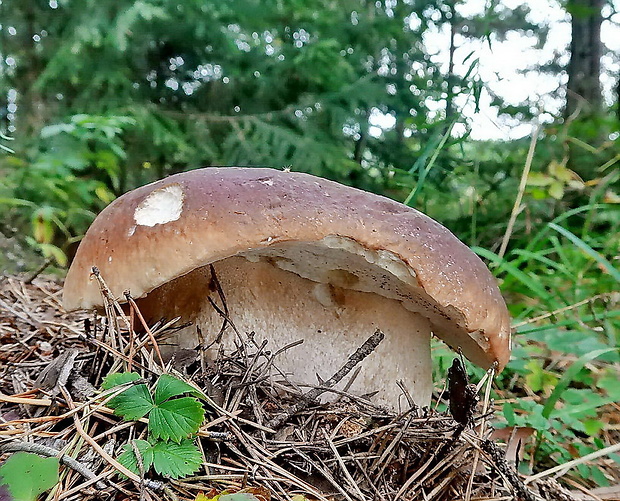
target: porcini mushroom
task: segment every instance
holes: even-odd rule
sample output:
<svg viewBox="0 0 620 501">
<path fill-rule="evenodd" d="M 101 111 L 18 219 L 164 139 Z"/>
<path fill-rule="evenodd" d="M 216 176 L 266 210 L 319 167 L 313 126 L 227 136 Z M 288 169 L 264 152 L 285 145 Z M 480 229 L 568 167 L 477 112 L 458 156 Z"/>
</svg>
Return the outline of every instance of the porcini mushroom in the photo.
<svg viewBox="0 0 620 501">
<path fill-rule="evenodd" d="M 373 401 L 396 408 L 401 393 L 395 382 L 402 379 L 418 405 L 428 405 L 432 391 L 430 339 L 432 333 L 485 369 L 495 363 L 501 369 L 509 359 L 510 341 L 509 315 L 494 278 L 481 260 L 446 228 L 418 211 L 386 198 L 306 174 L 258 168 L 205 168 L 178 174 L 134 190 L 115 200 L 97 217 L 83 239 L 66 278 L 63 300 L 67 310 L 102 306 L 98 285 L 90 278 L 92 266 L 97 266 L 114 294 L 120 298 L 128 288 L 148 319 L 180 317 L 193 324 L 178 334 L 178 346 L 195 347 L 198 343 L 196 325 L 210 341 L 218 334 L 222 319 L 209 302 L 207 296 L 214 293 L 209 264 L 213 266 L 224 294 L 231 319 L 240 332 L 254 332 L 257 340 L 267 339 L 272 351 L 303 338 L 303 344 L 280 353 L 275 363 L 296 382 L 316 384 L 316 374 L 325 379 L 331 376 L 376 328 L 385 332 L 385 339 L 363 363 L 350 391 L 364 393 L 378 391 Z M 221 341 L 231 349 L 232 334 L 227 333 Z"/>
</svg>

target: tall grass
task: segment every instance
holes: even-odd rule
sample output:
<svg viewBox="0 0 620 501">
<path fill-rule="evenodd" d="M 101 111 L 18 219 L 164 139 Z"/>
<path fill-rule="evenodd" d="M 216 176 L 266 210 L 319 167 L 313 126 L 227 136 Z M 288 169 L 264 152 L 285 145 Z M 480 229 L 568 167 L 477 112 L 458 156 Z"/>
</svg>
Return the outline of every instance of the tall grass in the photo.
<svg viewBox="0 0 620 501">
<path fill-rule="evenodd" d="M 504 204 L 505 229 L 510 219 L 515 225 L 509 229 L 510 243 L 505 246 L 473 246 L 473 250 L 485 260 L 497 278 L 513 318 L 513 354 L 510 362 L 496 380 L 495 392 L 498 427 L 529 427 L 535 430 L 531 440 L 525 447 L 527 461 L 521 465 L 524 472 L 534 473 L 597 451 L 605 451 L 605 459 L 597 462 L 577 462 L 571 473 L 590 486 L 604 486 L 619 480 L 620 455 L 604 448 L 620 441 L 620 432 L 613 423 L 617 422 L 620 395 L 620 204 L 605 202 L 615 198 L 620 173 L 593 169 L 606 175 L 583 184 L 580 191 L 571 191 L 567 186 L 563 197 L 556 200 L 540 200 L 527 184 L 514 182 L 510 185 L 498 183 L 499 188 L 513 187 L 502 194 L 495 192 L 489 201 L 520 197 L 515 204 Z M 437 382 L 444 376 L 453 354 L 439 343 L 433 346 Z M 485 211 L 492 212 L 483 198 L 472 204 L 470 228 L 479 224 L 478 215 Z M 544 172 L 544 166 L 553 161 L 541 154 L 533 157 L 532 170 L 538 173 Z M 470 368 L 476 377 L 482 377 L 482 370 Z M 469 225 L 461 216 L 460 227 L 466 230 Z M 506 206 L 513 206 L 513 212 L 506 211 Z"/>
</svg>

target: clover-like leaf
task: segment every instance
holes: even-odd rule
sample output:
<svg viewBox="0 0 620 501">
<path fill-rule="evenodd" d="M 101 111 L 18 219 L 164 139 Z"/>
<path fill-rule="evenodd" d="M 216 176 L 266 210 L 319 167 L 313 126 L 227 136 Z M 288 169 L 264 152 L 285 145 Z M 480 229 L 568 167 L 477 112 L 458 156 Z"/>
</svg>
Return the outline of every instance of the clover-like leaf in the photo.
<svg viewBox="0 0 620 501">
<path fill-rule="evenodd" d="M 204 418 L 204 409 L 198 400 L 192 397 L 185 397 L 166 401 L 159 405 L 153 407 L 149 416 L 149 431 L 152 437 L 166 441 L 171 440 L 178 443 L 191 434 L 197 431 Z"/>
<path fill-rule="evenodd" d="M 136 373 L 132 372 L 125 372 L 123 373 L 116 373 L 110 374 L 104 378 L 101 386 L 103 390 L 108 390 L 116 386 L 117 386 L 140 379 L 140 375 Z"/>
<path fill-rule="evenodd" d="M 143 440 L 134 440 L 133 442 L 141 457 L 144 473 L 153 467 L 158 474 L 176 479 L 193 473 L 198 470 L 202 462 L 202 458 L 199 448 L 190 440 L 186 439 L 179 443 L 165 442 L 158 440 L 147 441 Z M 118 459 L 121 464 L 136 474 L 140 474 L 137 458 L 132 444 L 127 444 L 123 447 L 124 451 Z"/>
<path fill-rule="evenodd" d="M 124 420 L 136 420 L 142 418 L 154 408 L 153 400 L 148 388 L 145 384 L 139 384 L 129 388 L 109 401 L 109 406 L 114 409 L 116 415 L 122 416 Z"/>
<path fill-rule="evenodd" d="M 141 474 L 138 459 L 135 453 L 134 448 L 131 443 L 122 446 L 124 451 L 118 458 L 118 461 L 129 470 L 139 475 Z M 142 440 L 134 440 L 133 442 L 141 457 L 143 471 L 146 472 L 150 469 L 153 463 L 153 453 L 152 446 L 148 441 Z"/>
<path fill-rule="evenodd" d="M 147 385 L 143 383 L 128 387 L 119 394 L 111 399 L 108 404 L 115 412 L 115 414 L 120 416 L 127 420 L 136 420 L 142 418 L 153 409 L 154 405 L 153 399 Z M 140 379 L 139 375 L 135 373 L 120 373 L 107 376 L 102 385 L 103 390 L 111 389 L 117 386 Z"/>
<path fill-rule="evenodd" d="M 197 390 L 187 383 L 175 377 L 168 374 L 161 375 L 156 384 L 154 401 L 158 405 L 173 397 L 188 393 L 196 394 Z"/>
<path fill-rule="evenodd" d="M 35 454 L 24 452 L 17 452 L 7 459 L 5 463 L 0 466 L 0 497 L 9 501 L 35 501 L 40 494 L 48 490 L 58 482 L 59 458 L 43 458 Z"/>
<path fill-rule="evenodd" d="M 202 457 L 199 449 L 192 441 L 186 439 L 178 443 L 157 441 L 152 447 L 153 457 L 153 466 L 158 474 L 176 479 L 182 477 L 192 474 L 198 470 L 202 462 Z"/>
<path fill-rule="evenodd" d="M 109 406 L 114 409 L 115 414 L 122 416 L 126 420 L 136 420 L 148 415 L 149 419 L 149 433 L 154 439 L 171 440 L 178 443 L 197 431 L 204 418 L 204 410 L 200 402 L 194 397 L 172 398 L 185 393 L 200 394 L 197 390 L 187 383 L 173 376 L 164 374 L 157 381 L 154 398 L 146 384 L 136 384 L 125 389 L 121 393 L 110 400 Z M 104 380 L 103 389 L 112 389 L 119 385 L 138 380 L 140 376 L 135 373 L 121 373 L 110 375 Z"/>
</svg>

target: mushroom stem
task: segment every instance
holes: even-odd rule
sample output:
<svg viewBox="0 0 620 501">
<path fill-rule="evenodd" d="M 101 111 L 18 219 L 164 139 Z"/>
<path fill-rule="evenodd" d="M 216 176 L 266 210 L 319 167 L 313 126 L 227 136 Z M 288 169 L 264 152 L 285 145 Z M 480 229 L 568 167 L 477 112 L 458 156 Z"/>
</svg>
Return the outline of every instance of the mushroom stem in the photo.
<svg viewBox="0 0 620 501">
<path fill-rule="evenodd" d="M 431 327 L 427 319 L 404 308 L 400 302 L 371 293 L 342 288 L 332 284 L 316 282 L 277 267 L 269 260 L 263 259 L 253 262 L 238 256 L 218 261 L 214 265 L 225 299 L 230 318 L 240 333 L 254 332 L 254 338 L 259 345 L 266 339 L 272 352 L 303 338 L 303 343 L 279 354 L 274 362 L 293 383 L 315 384 L 317 375 L 323 380 L 335 373 L 355 350 L 359 348 L 371 333 L 378 329 L 385 333 L 385 340 L 359 365 L 363 368 L 348 391 L 359 394 L 377 392 L 372 402 L 394 408 L 408 405 L 395 381 L 403 379 L 417 406 L 429 405 L 432 390 L 430 346 Z M 137 302 L 144 313 L 152 319 L 164 316 L 171 318 L 178 316 L 194 324 L 177 333 L 178 346 L 195 347 L 198 343 L 196 327 L 200 328 L 208 344 L 217 338 L 223 319 L 204 297 L 207 293 L 215 301 L 220 302 L 209 268 L 205 266 L 159 287 Z M 234 350 L 235 333 L 228 328 L 221 341 L 225 350 Z M 346 377 L 336 388 L 342 388 L 347 382 Z M 220 347 L 215 344 L 213 354 Z"/>
</svg>

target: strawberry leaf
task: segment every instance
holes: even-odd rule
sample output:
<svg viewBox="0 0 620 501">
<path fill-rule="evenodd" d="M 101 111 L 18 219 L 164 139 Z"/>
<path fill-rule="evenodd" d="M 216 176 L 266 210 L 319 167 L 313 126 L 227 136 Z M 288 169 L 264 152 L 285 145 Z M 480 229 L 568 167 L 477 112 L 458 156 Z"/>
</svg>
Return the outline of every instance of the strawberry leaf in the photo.
<svg viewBox="0 0 620 501">
<path fill-rule="evenodd" d="M 104 378 L 102 385 L 101 385 L 103 390 L 108 390 L 116 386 L 117 386 L 140 379 L 140 375 L 132 372 L 130 373 L 124 372 L 126 373 L 118 373 L 110 374 Z"/>
<path fill-rule="evenodd" d="M 190 440 L 183 440 L 179 443 L 157 441 L 152 447 L 153 459 L 153 464 L 156 472 L 161 475 L 177 479 L 189 475 L 197 471 L 202 463 L 202 458 L 199 448 Z"/>
<path fill-rule="evenodd" d="M 133 441 L 141 456 L 145 473 L 153 466 L 158 474 L 176 479 L 193 473 L 198 470 L 202 462 L 202 456 L 197 446 L 190 440 L 184 440 L 177 444 L 172 442 L 136 440 Z M 124 452 L 117 458 L 121 464 L 136 474 L 140 474 L 137 459 L 131 443 L 123 446 Z"/>
<path fill-rule="evenodd" d="M 118 458 L 119 462 L 128 469 L 138 475 L 141 474 L 137 457 L 131 443 L 122 446 L 124 451 Z M 153 464 L 153 453 L 151 444 L 147 441 L 143 440 L 134 440 L 133 442 L 138 450 L 141 457 L 144 472 L 147 472 Z"/>
<path fill-rule="evenodd" d="M 158 380 L 156 385 L 154 402 L 158 405 L 171 398 L 172 397 L 181 395 L 185 393 L 190 393 L 195 394 L 197 393 L 196 389 L 187 383 L 173 376 L 166 374 L 162 374 Z"/>
<path fill-rule="evenodd" d="M 192 397 L 185 397 L 166 401 L 159 405 L 152 408 L 149 417 L 149 431 L 152 437 L 166 441 L 171 440 L 178 443 L 189 435 L 197 431 L 204 418 L 204 409 L 198 400 Z"/>
<path fill-rule="evenodd" d="M 148 412 L 152 410 L 154 406 L 151 395 L 146 385 L 141 384 L 136 386 L 128 388 L 127 390 L 115 397 L 109 402 L 109 406 L 115 410 L 115 414 L 123 417 L 124 420 L 136 420 L 145 416 Z"/>
<path fill-rule="evenodd" d="M 5 463 L 0 466 L 0 496 L 9 501 L 35 501 L 40 494 L 48 490 L 58 482 L 58 476 L 59 462 L 58 458 L 42 458 L 35 454 L 24 452 L 17 452 L 7 459 Z"/>
<path fill-rule="evenodd" d="M 145 416 L 154 406 L 153 400 L 149 390 L 146 384 L 137 384 L 133 386 L 129 386 L 119 394 L 110 400 L 108 404 L 115 412 L 115 414 L 120 416 L 127 420 L 136 420 Z M 101 388 L 108 390 L 125 383 L 138 380 L 141 377 L 135 373 L 121 373 L 109 375 L 105 380 Z"/>
</svg>

